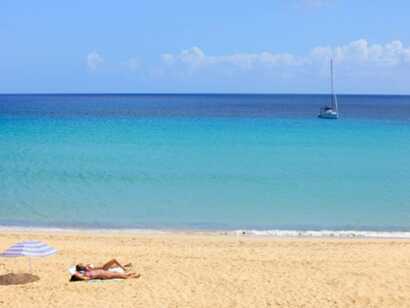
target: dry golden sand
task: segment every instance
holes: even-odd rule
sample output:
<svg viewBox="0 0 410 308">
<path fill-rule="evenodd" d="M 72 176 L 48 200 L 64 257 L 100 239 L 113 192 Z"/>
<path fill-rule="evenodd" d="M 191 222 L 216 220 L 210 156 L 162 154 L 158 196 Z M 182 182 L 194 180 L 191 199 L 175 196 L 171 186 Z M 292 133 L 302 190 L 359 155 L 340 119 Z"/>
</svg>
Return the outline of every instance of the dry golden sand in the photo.
<svg viewBox="0 0 410 308">
<path fill-rule="evenodd" d="M 0 251 L 18 241 L 30 239 L 42 240 L 59 249 L 59 253 L 51 257 L 33 259 L 33 274 L 40 276 L 40 280 L 31 284 L 15 286 L 0 286 L 0 307 L 316 307 L 410 307 L 410 241 L 402 240 L 278 239 L 192 234 L 139 234 L 44 232 L 1 231 L 0 236 Z M 132 262 L 136 271 L 143 275 L 140 279 L 121 281 L 91 282 L 68 282 L 67 266 L 79 262 L 98 264 L 114 257 L 123 262 Z M 0 275 L 12 272 L 24 272 L 28 270 L 28 260 L 23 258 L 0 258 Z"/>
</svg>

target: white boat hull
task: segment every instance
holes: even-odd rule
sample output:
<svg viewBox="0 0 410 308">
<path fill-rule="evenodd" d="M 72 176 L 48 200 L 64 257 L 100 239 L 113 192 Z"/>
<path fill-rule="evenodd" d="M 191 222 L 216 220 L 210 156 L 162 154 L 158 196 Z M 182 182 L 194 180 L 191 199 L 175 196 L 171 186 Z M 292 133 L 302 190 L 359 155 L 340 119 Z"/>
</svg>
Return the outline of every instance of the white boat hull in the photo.
<svg viewBox="0 0 410 308">
<path fill-rule="evenodd" d="M 328 111 L 321 112 L 318 116 L 319 118 L 326 119 L 338 119 L 338 113 L 332 110 L 326 110 Z"/>
</svg>

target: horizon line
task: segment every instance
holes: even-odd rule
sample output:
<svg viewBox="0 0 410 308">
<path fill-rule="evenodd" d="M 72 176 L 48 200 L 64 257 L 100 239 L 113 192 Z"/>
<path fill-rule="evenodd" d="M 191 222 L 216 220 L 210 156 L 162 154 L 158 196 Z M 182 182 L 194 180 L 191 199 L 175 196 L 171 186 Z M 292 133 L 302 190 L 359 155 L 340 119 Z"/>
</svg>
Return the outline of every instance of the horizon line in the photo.
<svg viewBox="0 0 410 308">
<path fill-rule="evenodd" d="M 17 93 L 0 93 L 0 96 L 13 95 L 17 96 L 38 95 L 79 95 L 77 96 L 86 95 L 136 95 L 134 96 L 141 95 L 139 96 L 148 95 L 190 95 L 194 96 L 195 95 L 258 95 L 262 96 L 285 95 L 293 95 L 297 96 L 310 95 L 331 95 L 331 93 L 318 92 L 314 93 L 295 93 L 279 92 L 275 93 L 255 92 L 37 92 Z M 395 94 L 383 93 L 338 93 L 337 96 L 410 96 L 410 93 L 406 94 L 400 93 Z"/>
</svg>

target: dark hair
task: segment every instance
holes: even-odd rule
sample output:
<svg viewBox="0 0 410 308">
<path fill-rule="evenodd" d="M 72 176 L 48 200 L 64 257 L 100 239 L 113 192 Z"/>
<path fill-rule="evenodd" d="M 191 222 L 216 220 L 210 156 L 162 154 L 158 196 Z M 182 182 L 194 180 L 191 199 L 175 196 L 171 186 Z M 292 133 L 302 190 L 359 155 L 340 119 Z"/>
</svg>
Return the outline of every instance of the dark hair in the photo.
<svg viewBox="0 0 410 308">
<path fill-rule="evenodd" d="M 86 266 L 85 266 L 81 264 L 77 264 L 76 266 L 76 270 L 77 272 L 81 272 L 86 271 Z"/>
<path fill-rule="evenodd" d="M 70 278 L 69 282 L 70 280 L 70 282 L 81 281 L 81 280 L 78 276 L 74 275 L 73 274 Z"/>
</svg>

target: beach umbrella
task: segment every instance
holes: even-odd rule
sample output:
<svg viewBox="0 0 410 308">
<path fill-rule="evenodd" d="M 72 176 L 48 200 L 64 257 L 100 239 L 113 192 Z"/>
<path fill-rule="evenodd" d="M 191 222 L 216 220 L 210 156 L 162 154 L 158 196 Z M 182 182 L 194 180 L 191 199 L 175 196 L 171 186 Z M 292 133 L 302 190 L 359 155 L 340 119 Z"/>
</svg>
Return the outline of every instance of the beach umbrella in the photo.
<svg viewBox="0 0 410 308">
<path fill-rule="evenodd" d="M 25 241 L 17 243 L 11 246 L 2 253 L 0 255 L 4 257 L 28 257 L 29 261 L 30 273 L 31 271 L 31 257 L 42 257 L 54 255 L 57 251 L 57 250 L 40 241 L 30 240 L 32 241 Z"/>
</svg>

